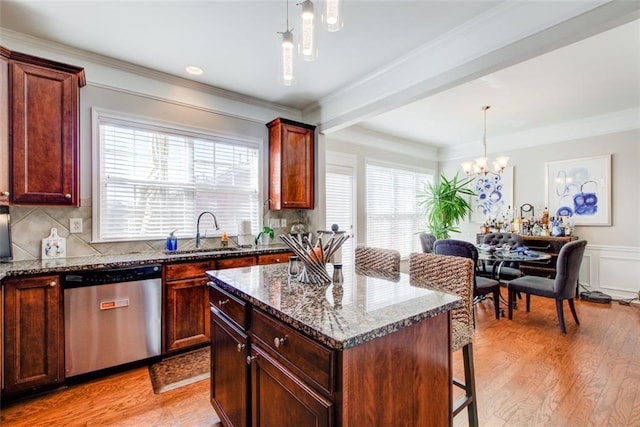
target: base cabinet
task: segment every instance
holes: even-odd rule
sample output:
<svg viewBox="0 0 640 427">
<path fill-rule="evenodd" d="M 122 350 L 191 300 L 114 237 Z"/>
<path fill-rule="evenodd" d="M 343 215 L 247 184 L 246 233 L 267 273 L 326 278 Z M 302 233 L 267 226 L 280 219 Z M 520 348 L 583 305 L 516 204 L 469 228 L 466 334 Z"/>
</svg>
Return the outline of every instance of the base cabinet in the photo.
<svg viewBox="0 0 640 427">
<path fill-rule="evenodd" d="M 287 427 L 310 426 L 334 426 L 333 415 L 334 404 L 316 392 L 304 382 L 280 364 L 259 346 L 252 346 L 251 383 L 252 387 L 251 394 L 253 426 L 274 426 Z M 273 402 L 279 402 L 275 406 Z"/>
<path fill-rule="evenodd" d="M 212 282 L 210 286 L 210 299 L 212 330 L 211 402 L 225 426 L 268 426 L 289 427 L 310 426 L 419 425 L 452 426 L 450 313 L 446 312 L 351 348 L 340 351 L 328 348 L 273 316 L 232 295 Z"/>
<path fill-rule="evenodd" d="M 164 332 L 165 341 L 164 350 L 168 352 L 210 342 L 210 329 L 208 309 L 207 279 L 203 272 L 210 268 L 210 262 L 197 262 L 168 265 L 165 270 L 165 313 L 164 317 L 165 325 Z"/>
<path fill-rule="evenodd" d="M 248 406 L 249 398 L 249 367 L 247 363 L 248 351 L 248 340 L 246 334 L 238 330 L 215 309 L 212 309 L 211 319 L 212 341 L 211 346 L 216 350 L 211 352 L 211 382 L 211 403 L 225 425 L 231 425 L 239 427 L 245 427 L 250 425 Z"/>
<path fill-rule="evenodd" d="M 64 381 L 64 339 L 62 299 L 58 276 L 41 276 L 36 277 L 5 279 L 4 284 L 4 373 L 3 378 L 4 382 L 3 395 L 19 394 L 45 386 L 55 385 Z"/>
</svg>

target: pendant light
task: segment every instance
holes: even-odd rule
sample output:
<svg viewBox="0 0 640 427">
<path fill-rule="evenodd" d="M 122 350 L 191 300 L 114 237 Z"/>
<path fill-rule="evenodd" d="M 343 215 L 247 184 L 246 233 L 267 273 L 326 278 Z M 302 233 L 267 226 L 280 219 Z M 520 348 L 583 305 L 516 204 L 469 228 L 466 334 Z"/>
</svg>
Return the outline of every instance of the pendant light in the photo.
<svg viewBox="0 0 640 427">
<path fill-rule="evenodd" d="M 302 34 L 300 40 L 299 51 L 305 61 L 314 61 L 317 57 L 317 38 L 316 33 L 314 5 L 311 0 L 304 0 L 300 5 L 302 9 L 301 17 L 302 23 Z"/>
<path fill-rule="evenodd" d="M 342 0 L 325 0 L 325 5 L 324 12 L 322 16 L 323 23 L 327 30 L 331 32 L 335 32 L 340 30 L 343 26 Z"/>
<path fill-rule="evenodd" d="M 281 52 L 280 71 L 279 80 L 285 86 L 291 86 L 295 84 L 294 68 L 293 65 L 294 54 L 293 29 L 289 29 L 288 8 L 288 0 L 287 0 L 286 31 L 277 33 L 282 35 L 282 40 L 280 48 Z"/>
<path fill-rule="evenodd" d="M 462 168 L 466 175 L 469 176 L 474 174 L 478 176 L 483 176 L 490 172 L 488 165 L 486 138 L 486 120 L 487 110 L 491 107 L 487 105 L 480 108 L 484 111 L 484 122 L 483 145 L 483 156 L 479 157 L 472 161 L 462 163 Z M 493 163 L 494 172 L 498 174 L 502 173 L 508 164 L 509 157 L 501 156 L 496 158 L 496 159 Z"/>
</svg>

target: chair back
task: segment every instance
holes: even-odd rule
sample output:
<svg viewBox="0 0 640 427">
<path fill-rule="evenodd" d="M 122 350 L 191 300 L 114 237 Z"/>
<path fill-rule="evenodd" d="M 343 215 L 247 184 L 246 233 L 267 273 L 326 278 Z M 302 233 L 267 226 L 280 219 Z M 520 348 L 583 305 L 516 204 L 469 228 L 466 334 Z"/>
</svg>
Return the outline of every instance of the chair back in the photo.
<svg viewBox="0 0 640 427">
<path fill-rule="evenodd" d="M 587 240 L 576 240 L 563 245 L 559 253 L 556 266 L 556 275 L 554 285 L 554 292 L 564 299 L 570 299 L 575 297 L 579 274 L 580 267 L 587 244 Z"/>
<path fill-rule="evenodd" d="M 474 265 L 470 259 L 426 253 L 412 253 L 409 260 L 410 282 L 412 286 L 423 287 L 457 295 L 463 299 L 463 306 L 452 310 L 452 322 L 451 347 L 452 351 L 457 351 L 471 342 L 473 334 L 473 285 Z"/>
<path fill-rule="evenodd" d="M 419 234 L 419 237 L 423 253 L 432 253 L 433 251 L 433 246 L 436 240 L 436 237 L 432 234 L 424 232 L 423 232 Z"/>
<path fill-rule="evenodd" d="M 463 257 L 472 259 L 475 265 L 477 265 L 478 257 L 478 252 L 476 248 L 472 243 L 465 241 L 453 239 L 443 239 L 441 240 L 437 240 L 434 244 L 434 248 L 433 253 L 441 255 L 445 255 Z"/>
<path fill-rule="evenodd" d="M 400 252 L 394 249 L 390 249 L 362 246 L 358 246 L 355 250 L 355 264 L 356 270 L 362 271 L 367 270 L 373 272 L 397 274 L 400 270 Z"/>
<path fill-rule="evenodd" d="M 482 243 L 488 244 L 494 246 L 502 245 L 506 244 L 513 248 L 519 246 L 524 246 L 524 241 L 522 237 L 518 234 L 512 233 L 495 232 L 484 235 Z"/>
</svg>

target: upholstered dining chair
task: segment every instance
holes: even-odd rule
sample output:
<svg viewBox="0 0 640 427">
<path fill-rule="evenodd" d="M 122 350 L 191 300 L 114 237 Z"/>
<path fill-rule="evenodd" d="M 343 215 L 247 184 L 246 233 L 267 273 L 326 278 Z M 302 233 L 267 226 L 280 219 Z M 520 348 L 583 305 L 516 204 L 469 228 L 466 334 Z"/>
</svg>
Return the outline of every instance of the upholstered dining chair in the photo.
<svg viewBox="0 0 640 427">
<path fill-rule="evenodd" d="M 463 306 L 452 310 L 451 333 L 451 351 L 455 352 L 459 350 L 463 351 L 464 379 L 453 378 L 453 384 L 465 391 L 464 396 L 454 402 L 453 411 L 454 417 L 466 407 L 468 414 L 469 426 L 478 426 L 477 400 L 475 388 L 475 378 L 472 341 L 473 335 L 473 314 L 474 262 L 470 259 L 426 253 L 414 253 L 409 256 L 410 285 L 430 288 L 454 294 L 462 298 Z"/>
<path fill-rule="evenodd" d="M 434 254 L 455 256 L 469 258 L 473 261 L 477 274 L 478 258 L 478 253 L 476 247 L 472 243 L 460 240 L 452 239 L 437 240 L 434 244 Z M 500 319 L 500 283 L 496 280 L 474 274 L 474 289 L 473 293 L 474 299 L 480 299 L 489 294 L 492 295 L 495 311 L 496 319 Z"/>
<path fill-rule="evenodd" d="M 380 277 L 390 279 L 399 279 L 400 269 L 400 252 L 396 250 L 381 248 L 364 246 L 360 245 L 355 248 L 355 270 L 357 274 Z"/>
<path fill-rule="evenodd" d="M 423 253 L 432 253 L 433 251 L 433 245 L 436 240 L 436 238 L 433 234 L 425 232 L 419 233 L 419 237 Z"/>
<path fill-rule="evenodd" d="M 556 267 L 556 279 L 551 279 L 535 276 L 524 276 L 508 282 L 509 303 L 508 318 L 512 320 L 514 304 L 517 292 L 526 293 L 526 311 L 530 312 L 530 296 L 535 295 L 555 299 L 559 325 L 562 333 L 566 335 L 566 328 L 564 317 L 563 301 L 567 300 L 575 322 L 580 325 L 574 304 L 580 267 L 587 244 L 587 240 L 577 240 L 565 244 L 559 252 Z"/>
<path fill-rule="evenodd" d="M 481 243 L 496 246 L 508 245 L 512 248 L 524 246 L 524 242 L 522 236 L 516 233 L 500 232 L 495 232 L 484 235 Z M 510 280 L 524 276 L 521 270 L 518 269 L 518 263 L 511 262 L 501 266 L 500 268 L 498 277 L 493 277 L 493 265 L 486 265 L 484 269 L 484 276 L 499 279 L 497 280 L 507 282 Z"/>
</svg>

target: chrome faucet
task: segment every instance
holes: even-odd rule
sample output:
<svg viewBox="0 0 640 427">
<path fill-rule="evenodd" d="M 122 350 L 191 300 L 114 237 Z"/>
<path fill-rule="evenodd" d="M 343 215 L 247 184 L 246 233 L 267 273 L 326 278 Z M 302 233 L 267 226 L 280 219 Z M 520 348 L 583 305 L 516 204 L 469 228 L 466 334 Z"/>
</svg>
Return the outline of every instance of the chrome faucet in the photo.
<svg viewBox="0 0 640 427">
<path fill-rule="evenodd" d="M 219 228 L 215 214 L 209 211 L 204 211 L 198 216 L 197 223 L 197 229 L 195 243 L 195 248 L 196 250 L 200 249 L 200 233 L 199 229 L 200 225 L 200 221 L 203 215 L 207 214 L 211 215 L 214 221 L 216 231 L 220 229 Z"/>
</svg>

